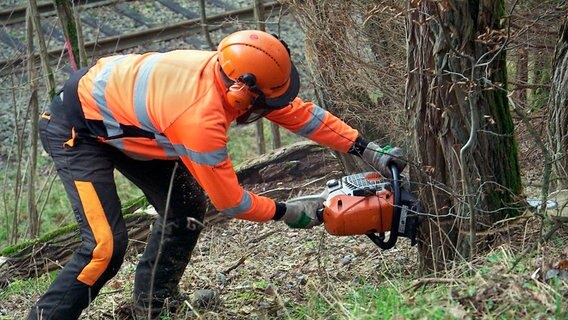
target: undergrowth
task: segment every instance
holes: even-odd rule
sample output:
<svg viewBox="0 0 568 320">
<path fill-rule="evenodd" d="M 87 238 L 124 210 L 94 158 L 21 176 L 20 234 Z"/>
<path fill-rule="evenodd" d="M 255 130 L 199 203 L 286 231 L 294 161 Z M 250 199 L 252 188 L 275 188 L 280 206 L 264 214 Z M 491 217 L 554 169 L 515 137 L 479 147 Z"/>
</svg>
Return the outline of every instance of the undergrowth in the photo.
<svg viewBox="0 0 568 320">
<path fill-rule="evenodd" d="M 345 292 L 322 292 L 316 284 L 310 284 L 307 301 L 299 303 L 294 302 L 284 306 L 288 310 L 272 319 L 449 319 L 566 319 L 568 315 L 566 308 L 566 280 L 556 279 L 548 283 L 540 282 L 518 274 L 504 275 L 496 279 L 478 274 L 473 277 L 457 278 L 454 284 L 430 284 L 415 288 L 412 278 L 396 279 L 387 285 L 378 285 L 369 283 L 353 285 Z M 0 299 L 11 299 L 15 296 L 26 296 L 31 291 L 44 292 L 53 278 L 54 274 L 36 279 L 16 281 L 0 292 Z M 246 291 L 241 294 L 241 298 L 248 301 L 259 300 L 259 293 L 254 291 Z M 108 303 L 99 298 L 93 306 L 109 307 Z M 165 315 L 162 319 L 180 319 L 178 314 Z M 118 288 L 116 285 L 102 292 L 101 297 Z M 18 319 L 4 314 L 0 313 L 0 319 Z M 230 319 L 217 314 L 219 319 Z M 112 310 L 119 305 L 114 302 Z"/>
<path fill-rule="evenodd" d="M 305 302 L 291 304 L 291 319 L 568 319 L 568 273 L 545 280 L 545 272 L 533 264 L 533 258 L 551 254 L 561 256 L 562 247 L 548 248 L 546 254 L 542 249 L 533 251 L 510 271 L 517 256 L 513 253 L 513 249 L 507 246 L 499 247 L 480 257 L 472 264 L 463 264 L 439 277 L 429 277 L 385 275 L 389 280 L 381 283 L 355 282 L 342 283 L 333 278 L 325 281 L 332 281 L 332 285 L 322 286 L 320 282 L 312 283 Z"/>
</svg>

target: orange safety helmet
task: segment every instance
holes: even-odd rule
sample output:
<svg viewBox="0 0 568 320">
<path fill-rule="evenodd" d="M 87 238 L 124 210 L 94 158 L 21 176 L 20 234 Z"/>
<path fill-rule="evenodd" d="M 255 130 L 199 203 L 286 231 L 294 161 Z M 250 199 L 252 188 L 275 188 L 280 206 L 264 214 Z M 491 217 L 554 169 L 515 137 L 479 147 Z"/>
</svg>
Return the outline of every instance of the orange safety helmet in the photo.
<svg viewBox="0 0 568 320">
<path fill-rule="evenodd" d="M 299 75 L 291 60 L 289 50 L 286 44 L 275 36 L 259 30 L 242 30 L 234 33 L 224 38 L 220 43 L 218 49 L 218 59 L 224 80 L 229 88 L 227 92 L 227 101 L 237 109 L 244 109 L 261 102 L 262 108 L 271 109 L 278 109 L 287 106 L 297 96 L 300 85 Z"/>
</svg>

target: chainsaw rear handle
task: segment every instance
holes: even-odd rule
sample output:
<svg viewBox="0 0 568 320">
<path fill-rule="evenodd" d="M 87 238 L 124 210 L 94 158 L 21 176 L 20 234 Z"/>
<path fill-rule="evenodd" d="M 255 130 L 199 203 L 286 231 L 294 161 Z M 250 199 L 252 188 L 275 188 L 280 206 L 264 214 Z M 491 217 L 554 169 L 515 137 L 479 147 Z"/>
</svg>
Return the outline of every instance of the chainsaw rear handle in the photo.
<svg viewBox="0 0 568 320">
<path fill-rule="evenodd" d="M 379 247 L 384 250 L 390 249 L 394 247 L 398 239 L 399 227 L 400 220 L 401 214 L 401 185 L 399 168 L 393 163 L 389 165 L 392 175 L 392 184 L 394 197 L 393 206 L 393 217 L 392 219 L 390 235 L 388 240 L 384 241 L 385 237 L 385 233 L 379 233 L 379 236 L 373 233 L 367 234 L 368 237 Z"/>
</svg>

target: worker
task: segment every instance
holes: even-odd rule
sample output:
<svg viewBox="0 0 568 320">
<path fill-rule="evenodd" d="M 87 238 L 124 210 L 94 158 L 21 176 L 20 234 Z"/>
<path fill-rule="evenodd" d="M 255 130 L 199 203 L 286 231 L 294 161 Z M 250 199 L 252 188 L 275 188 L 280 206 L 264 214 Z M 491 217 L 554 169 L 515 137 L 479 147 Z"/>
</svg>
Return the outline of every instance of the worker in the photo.
<svg viewBox="0 0 568 320">
<path fill-rule="evenodd" d="M 401 148 L 381 147 L 376 143 L 367 141 L 354 129 L 327 111 L 311 102 L 305 102 L 297 97 L 300 86 L 298 71 L 292 62 L 287 44 L 274 36 L 257 30 L 243 30 L 229 35 L 221 41 L 216 51 L 178 50 L 161 53 L 129 54 L 101 58 L 93 66 L 77 71 L 66 81 L 60 94 L 54 96 L 49 113 L 43 113 L 40 123 L 40 137 L 45 150 L 51 156 L 69 199 L 81 234 L 82 244 L 29 313 L 29 319 L 77 319 L 102 288 L 118 271 L 123 261 L 128 238 L 113 174 L 115 168 L 141 189 L 149 202 L 159 213 L 135 272 L 133 300 L 138 314 L 158 317 L 166 300 L 178 296 L 178 285 L 198 239 L 204 217 L 207 195 L 217 210 L 237 219 L 261 222 L 273 220 L 282 221 L 292 228 L 310 228 L 321 223 L 315 213 L 321 205 L 314 202 L 280 202 L 245 190 L 240 186 L 227 151 L 227 132 L 231 123 L 246 124 L 263 117 L 299 135 L 339 151 L 357 155 L 386 174 L 391 163 L 404 170 Z"/>
</svg>

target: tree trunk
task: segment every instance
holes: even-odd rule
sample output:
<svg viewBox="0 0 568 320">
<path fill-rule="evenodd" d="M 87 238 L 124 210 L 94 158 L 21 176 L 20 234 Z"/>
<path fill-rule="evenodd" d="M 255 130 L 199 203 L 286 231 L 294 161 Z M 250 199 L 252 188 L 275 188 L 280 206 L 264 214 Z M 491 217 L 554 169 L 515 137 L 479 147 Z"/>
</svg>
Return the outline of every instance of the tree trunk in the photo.
<svg viewBox="0 0 568 320">
<path fill-rule="evenodd" d="M 36 0 L 28 0 L 28 8 L 29 8 L 33 24 L 33 27 L 36 32 L 36 34 L 39 46 L 39 50 L 41 62 L 46 81 L 46 86 L 48 93 L 49 98 L 52 98 L 55 94 L 55 80 L 54 75 L 51 68 L 49 64 L 48 51 L 40 21 L 40 16 L 38 11 L 37 4 Z"/>
<path fill-rule="evenodd" d="M 550 95 L 549 106 L 550 110 L 549 115 L 549 138 L 550 144 L 553 154 L 553 168 L 557 189 L 559 190 L 568 188 L 568 94 L 568 15 L 566 15 L 560 30 L 559 37 L 555 51 L 552 84 Z"/>
<path fill-rule="evenodd" d="M 262 155 L 266 153 L 266 142 L 264 132 L 264 119 L 260 118 L 262 119 L 257 120 L 255 125 L 256 127 L 256 134 L 258 150 L 258 154 Z M 262 15 L 263 17 L 264 11 L 262 5 L 262 0 L 253 0 L 253 4 L 255 19 L 257 22 L 257 27 L 259 30 L 263 30 L 263 28 L 258 28 L 260 24 L 260 19 Z"/>
<path fill-rule="evenodd" d="M 266 142 L 264 134 L 264 120 L 265 119 L 261 118 L 255 121 L 256 135 L 256 136 L 258 151 L 259 155 L 262 155 L 266 153 Z"/>
<path fill-rule="evenodd" d="M 214 50 L 213 51 L 217 49 L 211 38 L 209 31 L 207 17 L 206 12 L 205 1 L 203 0 L 199 0 L 200 12 L 200 19 L 201 23 L 202 31 L 210 48 L 210 50 Z"/>
<path fill-rule="evenodd" d="M 35 192 L 36 188 L 35 183 L 37 165 L 38 137 L 38 129 L 39 109 L 38 92 L 36 76 L 36 70 L 34 54 L 34 32 L 32 17 L 32 12 L 28 8 L 26 15 L 27 47 L 28 65 L 27 69 L 28 75 L 30 98 L 29 102 L 31 127 L 30 128 L 30 155 L 28 177 L 28 195 L 27 200 L 29 238 L 35 238 L 39 236 L 40 224 L 36 202 L 36 197 Z"/>
<path fill-rule="evenodd" d="M 525 46 L 519 49 L 516 65 L 516 80 L 518 88 L 515 91 L 515 97 L 519 106 L 524 109 L 527 107 L 527 85 L 529 80 L 528 73 L 529 75 L 528 62 L 528 50 Z"/>
<path fill-rule="evenodd" d="M 513 134 L 513 125 L 505 89 L 506 83 L 505 54 L 502 47 L 503 31 L 499 22 L 504 13 L 504 0 L 460 1 L 454 0 L 442 1 L 427 0 L 423 1 L 410 1 L 407 19 L 408 66 L 407 95 L 406 105 L 410 115 L 416 153 L 415 166 L 411 168 L 411 178 L 417 182 L 419 194 L 426 212 L 438 217 L 426 220 L 422 225 L 420 250 L 422 271 L 436 271 L 449 260 L 457 256 L 466 257 L 475 252 L 475 231 L 516 212 L 515 204 L 521 191 L 517 146 Z"/>
<path fill-rule="evenodd" d="M 257 29 L 262 31 L 266 31 L 265 20 L 265 11 L 263 3 L 263 0 L 254 0 L 253 6 L 254 10 L 255 22 L 256 20 Z M 271 138 L 272 143 L 271 144 L 273 150 L 281 147 L 281 139 L 279 127 L 276 123 L 270 122 Z M 260 154 L 266 152 L 266 146 L 263 138 L 263 141 L 258 143 L 262 143 L 264 147 L 258 149 L 263 150 Z M 258 135 L 262 135 L 264 138 L 264 128 L 260 129 L 260 127 L 257 132 Z M 261 126 L 263 121 L 259 121 L 260 124 L 257 126 Z"/>
<path fill-rule="evenodd" d="M 85 62 L 80 60 L 79 40 L 76 21 L 73 12 L 72 3 L 68 1 L 64 0 L 54 0 L 54 4 L 57 10 L 57 14 L 65 37 L 65 45 L 67 49 L 71 64 L 73 70 L 76 70 L 82 66 Z"/>
<path fill-rule="evenodd" d="M 74 17 L 77 35 L 77 43 L 79 54 L 80 67 L 85 67 L 89 65 L 86 48 L 85 47 L 84 38 L 82 28 L 81 19 L 80 15 L 81 7 L 75 7 L 73 11 L 73 15 Z"/>
<path fill-rule="evenodd" d="M 546 86 L 550 83 L 551 73 L 550 56 L 547 51 L 540 48 L 534 48 L 531 52 L 532 62 L 533 66 L 532 71 L 532 82 L 537 86 L 532 92 L 531 110 L 539 110 L 546 106 L 550 93 L 550 89 Z"/>
</svg>

